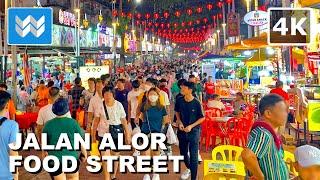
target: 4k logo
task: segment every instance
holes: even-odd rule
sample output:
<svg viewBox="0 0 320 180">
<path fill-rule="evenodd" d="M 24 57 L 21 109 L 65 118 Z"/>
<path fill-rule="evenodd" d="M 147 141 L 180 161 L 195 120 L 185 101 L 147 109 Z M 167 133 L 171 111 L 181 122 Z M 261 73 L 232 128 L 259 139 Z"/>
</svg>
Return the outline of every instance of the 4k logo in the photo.
<svg viewBox="0 0 320 180">
<path fill-rule="evenodd" d="M 30 14 L 29 16 L 22 21 L 17 15 L 15 19 L 16 23 L 16 32 L 22 37 L 24 37 L 31 32 L 34 36 L 38 37 L 42 35 L 45 30 L 45 26 L 44 21 L 45 23 L 45 18 L 43 15 L 38 21 L 34 19 Z"/>
<path fill-rule="evenodd" d="M 8 32 L 7 36 L 9 45 L 52 45 L 52 33 L 53 17 L 52 12 L 53 14 L 52 8 L 8 8 Z"/>
<path fill-rule="evenodd" d="M 294 45 L 307 45 L 310 41 L 310 20 L 311 12 L 310 8 L 269 8 L 268 11 L 269 15 L 269 19 L 268 43 L 271 45 L 278 45 L 276 46 L 287 45 L 291 46 Z"/>
</svg>

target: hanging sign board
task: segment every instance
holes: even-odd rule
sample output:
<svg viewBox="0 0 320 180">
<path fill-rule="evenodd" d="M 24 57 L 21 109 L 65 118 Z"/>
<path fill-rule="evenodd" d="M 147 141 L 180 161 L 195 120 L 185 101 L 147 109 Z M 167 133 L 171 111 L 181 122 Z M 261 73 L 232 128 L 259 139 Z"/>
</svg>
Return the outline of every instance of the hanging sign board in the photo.
<svg viewBox="0 0 320 180">
<path fill-rule="evenodd" d="M 248 25 L 253 26 L 260 26 L 264 25 L 268 23 L 268 14 L 267 12 L 258 10 L 259 11 L 252 11 L 248 13 L 244 16 L 244 20 Z"/>
</svg>

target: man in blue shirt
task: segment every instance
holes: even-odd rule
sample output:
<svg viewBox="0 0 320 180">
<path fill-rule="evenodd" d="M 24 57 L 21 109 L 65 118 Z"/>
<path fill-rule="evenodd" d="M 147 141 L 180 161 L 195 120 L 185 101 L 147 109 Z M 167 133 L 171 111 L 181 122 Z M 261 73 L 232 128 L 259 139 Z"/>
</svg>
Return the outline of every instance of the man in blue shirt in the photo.
<svg viewBox="0 0 320 180">
<path fill-rule="evenodd" d="M 9 144 L 13 144 L 16 142 L 16 138 L 17 134 L 19 131 L 18 125 L 15 121 L 5 118 L 5 114 L 8 108 L 8 103 L 10 99 L 10 94 L 4 91 L 0 91 L 0 163 L 0 179 L 3 180 L 7 180 L 18 179 L 18 171 L 14 174 L 11 173 L 9 169 L 9 156 L 17 156 L 19 152 L 15 151 L 14 151 L 9 148 Z"/>
<path fill-rule="evenodd" d="M 200 125 L 205 119 L 202 110 L 201 104 L 198 99 L 193 96 L 192 91 L 194 88 L 194 83 L 190 82 L 184 82 L 181 86 L 181 92 L 184 97 L 180 99 L 176 102 L 180 104 L 175 107 L 177 121 L 177 125 L 179 129 L 177 135 L 179 142 L 180 154 L 184 156 L 184 162 L 187 168 L 187 170 L 181 175 L 181 179 L 186 180 L 191 174 L 191 180 L 197 180 L 198 159 L 198 155 L 200 138 Z"/>
</svg>

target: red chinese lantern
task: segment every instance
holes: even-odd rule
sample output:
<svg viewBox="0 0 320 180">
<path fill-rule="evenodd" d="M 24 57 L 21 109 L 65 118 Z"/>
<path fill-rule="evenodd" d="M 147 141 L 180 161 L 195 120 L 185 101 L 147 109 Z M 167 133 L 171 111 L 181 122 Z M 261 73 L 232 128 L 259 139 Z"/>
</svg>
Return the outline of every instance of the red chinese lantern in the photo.
<svg viewBox="0 0 320 180">
<path fill-rule="evenodd" d="M 217 18 L 215 17 L 217 16 L 213 15 L 210 17 L 214 20 Z"/>
<path fill-rule="evenodd" d="M 177 29 L 175 29 L 174 32 L 175 33 L 177 33 Z M 177 34 L 175 34 L 175 35 L 176 35 Z"/>
<path fill-rule="evenodd" d="M 138 20 L 136 20 L 136 24 L 139 25 L 140 23 L 140 21 Z"/>
<path fill-rule="evenodd" d="M 176 18 L 177 17 L 180 17 L 181 16 L 181 12 L 177 10 L 175 13 Z"/>
<path fill-rule="evenodd" d="M 219 13 L 218 16 L 221 20 L 223 16 L 222 13 Z"/>
<path fill-rule="evenodd" d="M 169 13 L 166 11 L 167 12 L 163 12 L 165 13 L 163 14 L 166 19 L 169 17 Z"/>
<path fill-rule="evenodd" d="M 198 25 L 202 22 L 198 19 L 197 18 L 196 22 Z"/>
<path fill-rule="evenodd" d="M 183 21 L 181 24 L 182 28 L 183 27 L 185 26 L 185 22 Z"/>
<path fill-rule="evenodd" d="M 149 31 L 149 28 L 147 27 L 146 26 L 145 31 Z"/>
<path fill-rule="evenodd" d="M 121 17 L 125 17 L 127 15 L 123 12 L 121 12 Z"/>
<path fill-rule="evenodd" d="M 141 14 L 139 13 L 136 15 L 137 19 L 140 19 L 141 18 Z"/>
<path fill-rule="evenodd" d="M 174 23 L 174 28 L 177 28 L 178 27 L 178 23 Z"/>
<path fill-rule="evenodd" d="M 154 25 L 155 25 L 156 28 L 157 26 L 158 28 L 159 24 L 157 21 Z"/>
<path fill-rule="evenodd" d="M 145 25 L 147 23 L 144 21 L 142 21 L 142 25 Z"/>
<path fill-rule="evenodd" d="M 167 27 L 169 30 L 170 26 L 170 23 L 167 23 Z"/>
<path fill-rule="evenodd" d="M 209 21 L 208 20 L 207 18 L 204 18 L 203 21 L 205 24 Z"/>
<path fill-rule="evenodd" d="M 159 14 L 158 13 L 154 13 L 154 19 L 158 19 L 159 18 Z"/>
<path fill-rule="evenodd" d="M 189 21 L 188 24 L 188 26 L 192 26 L 192 21 Z"/>
<path fill-rule="evenodd" d="M 203 9 L 201 8 L 203 7 L 198 7 L 196 10 L 197 13 L 201 13 Z"/>
<path fill-rule="evenodd" d="M 112 12 L 112 16 L 115 17 L 118 15 L 118 11 L 117 10 L 113 10 Z"/>
<path fill-rule="evenodd" d="M 160 27 L 163 28 L 164 28 L 164 23 L 161 23 Z"/>
<path fill-rule="evenodd" d="M 220 8 L 222 7 L 223 3 L 222 2 L 218 2 L 217 6 Z"/>
<path fill-rule="evenodd" d="M 213 10 L 213 5 L 210 3 L 206 5 L 207 8 L 210 12 L 212 8 Z"/>
<path fill-rule="evenodd" d="M 188 10 L 187 8 L 187 13 L 189 16 L 193 13 L 191 8 L 189 8 Z"/>
<path fill-rule="evenodd" d="M 152 22 L 149 22 L 148 25 L 150 28 L 152 26 Z"/>
<path fill-rule="evenodd" d="M 150 14 L 148 13 L 147 14 L 146 12 L 145 17 L 147 20 L 150 18 Z"/>
<path fill-rule="evenodd" d="M 127 18 L 128 16 L 131 20 L 132 16 L 132 13 L 130 11 L 127 15 Z"/>
<path fill-rule="evenodd" d="M 226 0 L 227 3 L 230 4 L 232 3 L 232 0 Z"/>
</svg>

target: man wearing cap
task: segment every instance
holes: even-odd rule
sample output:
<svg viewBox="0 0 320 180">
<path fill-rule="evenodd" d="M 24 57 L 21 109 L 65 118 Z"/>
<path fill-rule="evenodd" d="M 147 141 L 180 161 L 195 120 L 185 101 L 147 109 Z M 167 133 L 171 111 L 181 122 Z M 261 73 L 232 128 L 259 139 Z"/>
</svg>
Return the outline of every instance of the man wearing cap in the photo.
<svg viewBox="0 0 320 180">
<path fill-rule="evenodd" d="M 300 175 L 293 180 L 320 180 L 320 150 L 317 148 L 309 145 L 305 145 L 297 148 L 295 152 L 295 157 L 296 161 L 295 164 L 295 168 L 298 172 L 299 174 Z"/>
</svg>

